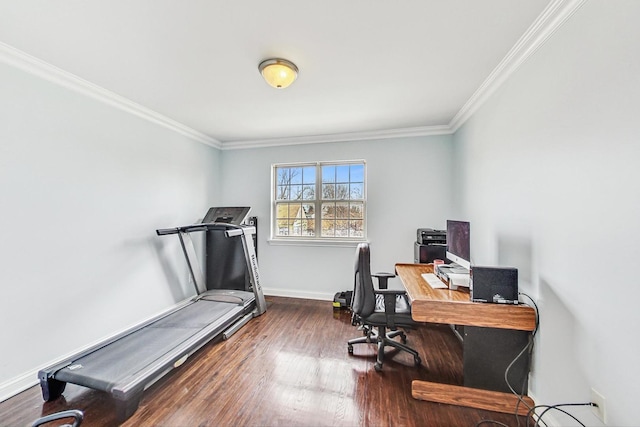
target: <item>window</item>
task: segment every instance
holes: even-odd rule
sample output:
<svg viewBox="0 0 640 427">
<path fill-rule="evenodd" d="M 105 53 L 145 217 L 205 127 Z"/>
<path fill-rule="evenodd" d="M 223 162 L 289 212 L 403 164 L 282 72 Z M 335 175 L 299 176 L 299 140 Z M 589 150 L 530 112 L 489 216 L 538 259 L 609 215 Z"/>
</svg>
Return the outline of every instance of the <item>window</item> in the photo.
<svg viewBox="0 0 640 427">
<path fill-rule="evenodd" d="M 273 165 L 273 187 L 272 236 L 277 239 L 321 239 L 362 240 L 365 236 L 366 201 L 365 172 L 365 161 L 356 161 L 311 163 L 278 165 Z"/>
</svg>

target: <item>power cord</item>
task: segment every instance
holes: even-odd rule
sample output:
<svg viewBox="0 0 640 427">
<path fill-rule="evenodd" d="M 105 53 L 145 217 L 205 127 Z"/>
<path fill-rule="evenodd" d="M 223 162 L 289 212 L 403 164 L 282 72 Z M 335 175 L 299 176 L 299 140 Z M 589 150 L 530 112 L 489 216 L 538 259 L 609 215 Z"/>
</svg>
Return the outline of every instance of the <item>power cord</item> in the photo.
<svg viewBox="0 0 640 427">
<path fill-rule="evenodd" d="M 567 411 L 559 408 L 570 406 L 597 406 L 595 403 L 590 402 L 586 403 L 570 403 L 551 405 L 537 405 L 530 409 L 527 416 L 527 427 L 529 427 L 529 420 L 534 411 L 539 408 L 546 408 L 539 414 L 536 422 L 533 427 L 538 427 L 540 422 L 542 421 L 542 417 L 550 410 L 556 410 L 563 413 L 567 415 L 573 419 L 583 427 L 586 426 L 581 421 Z"/>
<path fill-rule="evenodd" d="M 482 420 L 475 424 L 475 427 L 477 427 L 483 424 L 493 424 L 498 425 L 504 427 L 510 427 L 508 425 L 498 421 L 492 420 Z"/>
<path fill-rule="evenodd" d="M 515 415 L 518 427 L 520 427 L 520 420 L 518 416 L 519 408 L 520 404 L 522 404 L 530 410 L 532 409 L 527 402 L 523 398 L 526 394 L 527 375 L 524 380 L 522 385 L 522 389 L 520 393 L 517 393 L 509 381 L 508 376 L 509 371 L 519 358 L 528 350 L 529 356 L 529 364 L 526 369 L 527 374 L 530 370 L 531 358 L 533 352 L 534 340 L 539 328 L 539 310 L 534 298 L 523 292 L 519 292 L 519 294 L 529 299 L 534 308 L 535 318 L 535 324 L 534 329 L 530 335 L 527 344 L 505 369 L 504 379 L 511 392 L 519 398 L 515 408 Z M 527 424 L 530 417 L 527 415 Z"/>
</svg>

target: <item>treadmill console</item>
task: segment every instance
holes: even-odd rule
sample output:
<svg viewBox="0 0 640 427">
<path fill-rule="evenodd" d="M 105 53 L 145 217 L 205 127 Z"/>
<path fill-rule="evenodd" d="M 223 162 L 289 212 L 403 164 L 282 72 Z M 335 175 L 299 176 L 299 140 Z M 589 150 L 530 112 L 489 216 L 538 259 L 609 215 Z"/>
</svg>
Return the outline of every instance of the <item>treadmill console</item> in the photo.
<svg viewBox="0 0 640 427">
<path fill-rule="evenodd" d="M 203 220 L 202 223 L 226 223 L 236 225 L 241 225 L 246 218 L 251 208 L 249 207 L 211 207 L 208 211 Z"/>
</svg>

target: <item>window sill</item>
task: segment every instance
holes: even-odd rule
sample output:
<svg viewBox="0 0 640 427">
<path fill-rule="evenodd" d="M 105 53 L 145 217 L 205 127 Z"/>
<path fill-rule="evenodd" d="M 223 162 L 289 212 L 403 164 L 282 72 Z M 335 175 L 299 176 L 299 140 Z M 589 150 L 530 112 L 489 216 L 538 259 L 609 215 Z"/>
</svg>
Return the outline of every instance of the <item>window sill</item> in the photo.
<svg viewBox="0 0 640 427">
<path fill-rule="evenodd" d="M 298 246 L 321 247 L 351 247 L 355 248 L 359 243 L 366 242 L 366 239 L 354 240 L 338 240 L 302 239 L 267 239 L 267 244 L 275 246 Z"/>
</svg>

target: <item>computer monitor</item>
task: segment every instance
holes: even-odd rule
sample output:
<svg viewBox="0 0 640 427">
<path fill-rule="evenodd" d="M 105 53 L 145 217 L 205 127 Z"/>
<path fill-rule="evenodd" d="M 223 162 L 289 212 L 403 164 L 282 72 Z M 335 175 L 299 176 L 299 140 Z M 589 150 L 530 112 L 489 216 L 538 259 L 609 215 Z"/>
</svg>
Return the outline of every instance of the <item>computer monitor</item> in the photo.
<svg viewBox="0 0 640 427">
<path fill-rule="evenodd" d="M 447 220 L 446 234 L 447 242 L 447 247 L 446 258 L 468 270 L 471 268 L 470 247 L 470 223 L 466 221 Z"/>
</svg>

